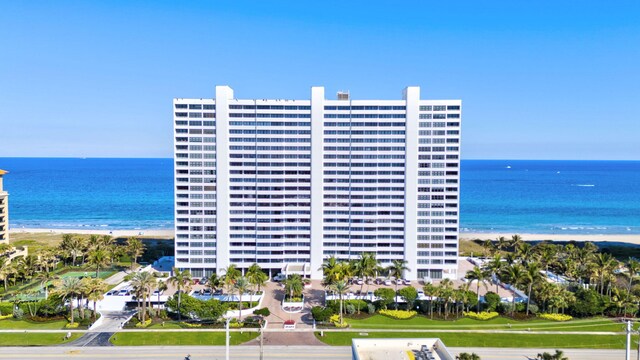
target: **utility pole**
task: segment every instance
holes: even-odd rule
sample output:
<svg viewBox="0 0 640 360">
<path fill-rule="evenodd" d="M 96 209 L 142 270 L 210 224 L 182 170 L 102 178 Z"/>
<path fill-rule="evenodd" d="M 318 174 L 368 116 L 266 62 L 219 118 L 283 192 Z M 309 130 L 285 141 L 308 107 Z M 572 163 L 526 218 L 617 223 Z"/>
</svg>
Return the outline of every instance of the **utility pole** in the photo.
<svg viewBox="0 0 640 360">
<path fill-rule="evenodd" d="M 626 332 L 627 330 L 626 349 L 626 355 L 625 360 L 631 360 L 630 355 L 631 335 L 631 321 L 629 320 L 627 320 L 627 325 Z"/>
<path fill-rule="evenodd" d="M 230 343 L 229 345 L 230 340 L 229 327 L 230 322 L 230 318 L 228 318 L 226 322 L 226 327 L 225 325 L 226 331 L 226 360 L 229 360 L 230 358 L 230 353 L 229 355 L 230 347 Z M 629 360 L 628 358 L 627 360 Z"/>
<path fill-rule="evenodd" d="M 259 359 L 262 360 L 264 359 L 264 347 L 263 349 L 264 343 L 264 336 L 263 338 L 264 333 L 264 329 L 263 324 L 260 324 L 260 355 Z"/>
</svg>

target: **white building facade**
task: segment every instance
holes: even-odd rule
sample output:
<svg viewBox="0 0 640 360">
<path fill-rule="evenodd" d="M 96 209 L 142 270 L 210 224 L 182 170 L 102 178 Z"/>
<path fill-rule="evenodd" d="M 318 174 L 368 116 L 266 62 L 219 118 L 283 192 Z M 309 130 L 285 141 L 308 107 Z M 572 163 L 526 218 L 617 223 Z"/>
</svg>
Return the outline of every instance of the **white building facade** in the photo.
<svg viewBox="0 0 640 360">
<path fill-rule="evenodd" d="M 346 260 L 358 258 L 361 253 L 374 253 L 384 267 L 396 259 L 405 259 L 410 270 L 404 276 L 410 280 L 456 278 L 458 246 L 461 100 L 421 100 L 419 87 L 406 87 L 402 100 L 352 100 L 345 94 L 334 100 L 326 100 L 323 87 L 312 87 L 310 100 L 235 99 L 232 88 L 217 85 L 214 99 L 174 99 L 175 201 L 175 251 L 176 267 L 190 270 L 196 277 L 223 272 L 231 263 L 244 270 L 255 262 L 272 275 L 292 268 L 317 280 L 322 277 L 321 266 L 324 258 L 331 256 Z"/>
</svg>

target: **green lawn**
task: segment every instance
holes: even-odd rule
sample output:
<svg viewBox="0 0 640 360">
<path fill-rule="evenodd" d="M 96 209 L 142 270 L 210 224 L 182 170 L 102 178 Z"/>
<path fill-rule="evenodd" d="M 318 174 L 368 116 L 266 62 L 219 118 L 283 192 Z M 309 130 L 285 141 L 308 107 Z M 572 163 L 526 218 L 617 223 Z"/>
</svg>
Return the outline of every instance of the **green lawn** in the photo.
<svg viewBox="0 0 640 360">
<path fill-rule="evenodd" d="M 165 322 L 165 325 L 163 326 L 159 323 L 153 324 L 147 328 L 151 329 L 182 329 L 182 328 L 178 323 L 174 322 Z"/>
<path fill-rule="evenodd" d="M 61 332 L 59 333 L 4 333 L 0 334 L 0 346 L 39 346 L 60 344 L 72 341 L 78 339 L 83 333 L 73 333 L 70 339 L 64 340 L 66 333 Z"/>
<path fill-rule="evenodd" d="M 486 321 L 475 320 L 468 318 L 462 318 L 458 320 L 445 321 L 441 320 L 431 320 L 425 317 L 419 316 L 406 320 L 398 320 L 380 315 L 374 315 L 365 319 L 346 319 L 353 329 L 463 329 L 468 330 L 475 329 L 524 330 L 528 329 L 532 330 L 563 331 L 602 331 L 615 332 L 624 331 L 624 324 L 615 322 L 609 319 L 602 319 L 598 318 L 573 320 L 566 322 L 554 322 L 542 319 L 536 319 L 524 321 L 517 321 L 508 318 L 500 317 Z"/>
<path fill-rule="evenodd" d="M 622 349 L 625 345 L 625 335 L 551 335 L 529 334 L 516 334 L 466 333 L 416 332 L 373 332 L 369 333 L 347 332 L 324 332 L 324 336 L 320 336 L 316 331 L 316 337 L 326 344 L 338 346 L 350 346 L 352 338 L 440 338 L 447 347 L 500 347 L 523 348 L 587 348 L 610 349 Z"/>
<path fill-rule="evenodd" d="M 116 346 L 134 346 L 157 345 L 225 345 L 225 332 L 121 332 L 113 335 L 109 341 Z M 242 333 L 238 332 L 231 332 L 230 345 L 237 345 L 256 338 L 259 334 L 258 332 L 248 332 L 246 331 Z"/>
<path fill-rule="evenodd" d="M 45 322 L 36 322 L 25 320 L 18 320 L 11 318 L 10 319 L 0 320 L 0 329 L 4 329 L 8 330 L 11 329 L 40 330 L 53 330 L 64 329 L 67 322 L 66 320 L 57 320 Z M 2 334 L 0 337 L 4 336 L 7 334 Z"/>
</svg>

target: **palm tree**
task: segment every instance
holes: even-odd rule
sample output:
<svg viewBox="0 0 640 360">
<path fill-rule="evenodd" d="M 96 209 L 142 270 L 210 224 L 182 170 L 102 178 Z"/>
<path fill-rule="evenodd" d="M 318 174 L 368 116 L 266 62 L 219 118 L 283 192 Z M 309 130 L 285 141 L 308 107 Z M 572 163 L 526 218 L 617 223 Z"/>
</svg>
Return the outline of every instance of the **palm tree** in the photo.
<svg viewBox="0 0 640 360">
<path fill-rule="evenodd" d="M 181 294 L 182 290 L 187 291 L 190 289 L 192 278 L 189 270 L 187 269 L 181 271 L 180 269 L 174 267 L 173 270 L 174 275 L 168 278 L 168 282 L 173 285 L 177 287 L 178 301 L 178 319 L 180 322 L 181 318 L 180 308 L 181 302 Z"/>
<path fill-rule="evenodd" d="M 503 236 L 501 236 L 496 239 L 497 245 L 496 243 L 496 247 L 500 250 L 504 250 L 507 248 L 508 248 L 509 243 L 507 239 Z"/>
<path fill-rule="evenodd" d="M 40 281 L 41 286 L 43 289 L 45 296 L 45 300 L 48 299 L 48 283 L 53 280 L 57 278 L 55 275 L 48 271 L 40 271 L 37 276 L 36 274 L 36 279 Z"/>
<path fill-rule="evenodd" d="M 285 292 L 288 292 L 290 297 L 289 296 L 290 301 L 292 297 L 298 297 L 302 295 L 304 284 L 301 277 L 297 274 L 293 274 L 283 281 L 285 288 Z"/>
<path fill-rule="evenodd" d="M 513 235 L 511 239 L 511 247 L 514 252 L 518 247 L 519 247 L 522 242 L 523 241 L 521 236 L 516 234 L 517 235 Z"/>
<path fill-rule="evenodd" d="M 627 265 L 629 281 L 627 291 L 630 292 L 632 287 L 634 278 L 637 276 L 638 272 L 640 272 L 640 262 L 634 259 L 630 258 L 628 263 Z"/>
<path fill-rule="evenodd" d="M 158 307 L 156 310 L 156 316 L 158 316 L 160 308 L 160 295 L 162 292 L 167 290 L 168 288 L 167 284 L 164 281 L 160 280 L 159 280 L 156 287 L 157 291 L 158 291 L 157 296 L 157 303 Z"/>
<path fill-rule="evenodd" d="M 480 356 L 475 353 L 471 353 L 471 354 L 464 352 L 466 353 L 460 353 L 460 354 L 456 356 L 456 360 L 479 360 L 481 359 Z"/>
<path fill-rule="evenodd" d="M 600 294 L 604 296 L 604 281 L 607 274 L 615 268 L 615 259 L 608 253 L 598 253 L 595 257 L 594 261 L 594 265 L 597 267 L 599 276 L 600 288 Z"/>
<path fill-rule="evenodd" d="M 524 284 L 528 285 L 527 300 L 526 315 L 529 315 L 531 295 L 534 284 L 538 282 L 542 278 L 540 272 L 540 264 L 535 262 L 526 264 L 523 280 Z"/>
<path fill-rule="evenodd" d="M 135 263 L 137 263 L 137 259 L 142 255 L 145 249 L 145 245 L 136 237 L 128 237 L 126 245 L 127 251 L 131 258 L 131 271 Z"/>
<path fill-rule="evenodd" d="M 520 285 L 521 285 L 525 277 L 525 271 L 520 264 L 514 264 L 503 269 L 503 275 L 509 283 L 515 290 Z M 513 294 L 511 315 L 513 315 L 515 311 L 515 304 L 516 296 L 515 291 Z"/>
<path fill-rule="evenodd" d="M 231 264 L 226 268 L 222 270 L 226 273 L 223 276 L 224 282 L 228 289 L 230 291 L 233 286 L 233 285 L 238 278 L 242 275 L 240 271 L 235 264 Z"/>
<path fill-rule="evenodd" d="M 151 272 L 139 272 L 135 274 L 131 281 L 131 284 L 134 290 L 138 294 L 138 300 L 142 299 L 142 310 L 140 322 L 144 323 L 145 322 L 147 303 L 150 299 L 151 292 L 155 289 L 156 279 Z"/>
<path fill-rule="evenodd" d="M 75 277 L 66 277 L 61 280 L 56 282 L 55 287 L 55 293 L 61 297 L 63 301 L 69 299 L 70 323 L 73 324 L 74 322 L 74 311 L 73 313 L 74 306 L 73 302 L 77 296 L 81 293 L 82 289 L 82 285 L 80 279 Z"/>
<path fill-rule="evenodd" d="M 429 296 L 429 308 L 430 318 L 433 319 L 433 304 L 435 300 L 434 298 L 437 296 L 437 287 L 436 287 L 432 284 L 428 284 L 430 283 L 424 285 L 423 289 L 425 296 Z"/>
<path fill-rule="evenodd" d="M 109 265 L 110 259 L 108 255 L 104 249 L 96 248 L 89 253 L 88 262 L 92 267 L 95 267 L 96 271 L 96 278 L 100 277 L 99 276 L 100 269 L 105 267 Z"/>
<path fill-rule="evenodd" d="M 397 311 L 398 305 L 398 298 L 397 294 L 398 288 L 398 282 L 397 280 L 402 278 L 405 271 L 411 270 L 406 266 L 407 261 L 403 259 L 396 259 L 392 261 L 391 265 L 387 268 L 389 272 L 389 276 L 393 276 L 396 278 L 395 285 L 396 294 L 395 299 L 395 307 Z"/>
<path fill-rule="evenodd" d="M 338 294 L 339 298 L 339 312 L 340 322 L 342 325 L 343 321 L 343 295 L 349 290 L 349 286 L 346 281 L 342 280 L 339 280 L 332 284 L 331 287 L 333 291 Z"/>
<path fill-rule="evenodd" d="M 239 311 L 238 322 L 240 322 L 242 314 L 242 298 L 243 294 L 247 292 L 250 288 L 250 284 L 248 280 L 244 276 L 240 276 L 236 281 L 233 286 L 236 291 L 238 291 L 239 299 L 238 307 Z"/>
<path fill-rule="evenodd" d="M 503 264 L 501 255 L 497 254 L 489 261 L 489 262 L 485 264 L 486 270 L 491 273 L 493 279 L 495 277 L 496 293 L 500 292 L 499 291 L 499 283 L 498 278 L 501 271 L 503 267 Z"/>
<path fill-rule="evenodd" d="M 97 310 L 97 301 L 104 299 L 104 293 L 108 290 L 108 285 L 103 279 L 97 278 L 91 278 L 88 287 L 88 294 L 87 299 L 93 302 L 93 314 L 92 316 L 95 321 Z"/>
<path fill-rule="evenodd" d="M 445 315 L 445 319 L 448 319 L 449 304 L 452 299 L 453 295 L 453 283 L 449 278 L 442 280 L 438 286 L 438 291 L 439 297 L 443 300 L 443 304 Z"/>
<path fill-rule="evenodd" d="M 257 291 L 260 291 L 262 287 L 268 279 L 268 277 L 257 263 L 253 263 L 247 270 L 246 275 L 247 280 L 249 281 L 251 285 L 257 286 Z"/>
<path fill-rule="evenodd" d="M 478 300 L 477 305 L 477 312 L 480 312 L 480 301 L 479 288 L 481 283 L 487 288 L 486 282 L 488 278 L 488 274 L 479 267 L 474 267 L 474 269 L 467 272 L 465 277 L 471 281 L 476 281 L 476 291 Z"/>
<path fill-rule="evenodd" d="M 320 269 L 323 271 L 325 286 L 329 286 L 336 280 L 335 278 L 336 268 L 337 270 L 340 264 L 336 257 L 332 255 L 332 256 L 324 259 L 322 265 Z"/>
<path fill-rule="evenodd" d="M 560 350 L 555 350 L 555 354 L 551 354 L 547 352 L 542 353 L 538 353 L 537 357 L 535 358 L 538 360 L 569 360 L 569 358 L 564 356 L 564 353 Z"/>
<path fill-rule="evenodd" d="M 8 286 L 8 282 L 11 275 L 10 267 L 10 263 L 2 258 L 0 258 L 0 278 L 3 282 L 5 293 L 7 290 Z"/>
<path fill-rule="evenodd" d="M 222 278 L 217 275 L 218 274 L 212 273 L 207 280 L 207 285 L 211 291 L 213 293 L 214 293 L 219 289 L 221 289 L 224 284 Z"/>
</svg>

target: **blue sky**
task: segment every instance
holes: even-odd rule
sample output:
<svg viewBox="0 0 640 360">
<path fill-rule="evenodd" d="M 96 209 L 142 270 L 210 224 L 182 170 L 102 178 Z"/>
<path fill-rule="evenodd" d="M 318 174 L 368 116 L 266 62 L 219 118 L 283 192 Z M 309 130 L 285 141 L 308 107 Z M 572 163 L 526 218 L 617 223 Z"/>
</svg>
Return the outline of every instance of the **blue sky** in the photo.
<svg viewBox="0 0 640 360">
<path fill-rule="evenodd" d="M 405 85 L 421 85 L 423 98 L 461 98 L 463 102 L 463 159 L 640 159 L 640 1 L 615 1 L 615 5 L 601 1 L 438 1 L 368 2 L 360 1 L 59 1 L 0 1 L 0 156 L 161 157 L 171 157 L 171 101 L 173 97 L 212 97 L 215 84 L 230 84 L 238 98 L 308 98 L 311 86 L 324 85 L 329 97 L 338 90 L 350 90 L 353 99 L 399 99 Z"/>
</svg>

